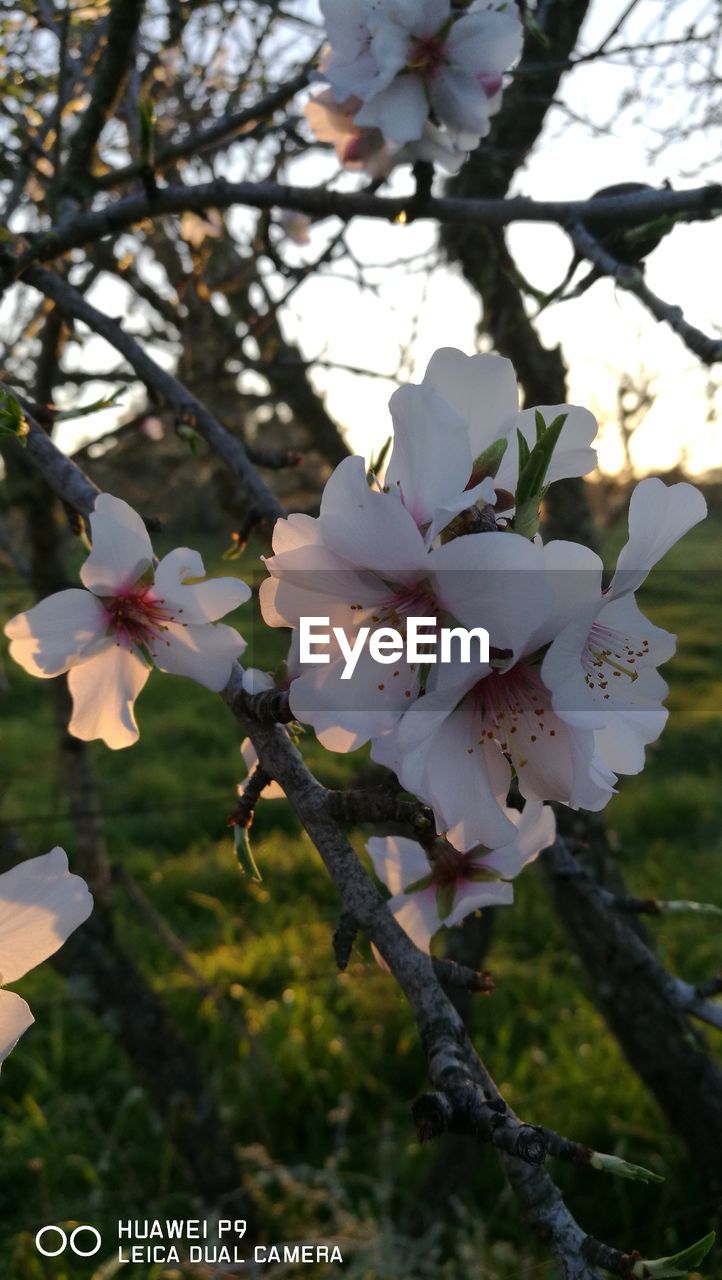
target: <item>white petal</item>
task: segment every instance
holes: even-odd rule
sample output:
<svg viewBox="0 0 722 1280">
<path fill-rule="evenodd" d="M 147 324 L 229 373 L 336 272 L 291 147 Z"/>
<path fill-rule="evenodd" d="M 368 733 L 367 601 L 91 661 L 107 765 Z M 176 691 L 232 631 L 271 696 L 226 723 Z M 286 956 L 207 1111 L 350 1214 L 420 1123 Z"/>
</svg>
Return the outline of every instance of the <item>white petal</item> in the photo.
<svg viewBox="0 0 722 1280">
<path fill-rule="evenodd" d="M 150 670 L 146 663 L 135 650 L 112 644 L 100 653 L 72 668 L 68 676 L 68 685 L 73 698 L 74 708 L 68 731 L 86 741 L 100 739 L 113 749 L 129 746 L 137 740 L 139 734 L 134 714 L 134 702 L 146 683 Z"/>
<path fill-rule="evenodd" d="M 511 905 L 514 898 L 513 886 L 503 881 L 491 881 L 484 883 L 467 883 L 459 886 L 451 913 L 442 923 L 448 927 L 456 926 L 469 915 L 478 910 L 490 906 Z"/>
<path fill-rule="evenodd" d="M 64 672 L 94 651 L 97 646 L 105 644 L 109 629 L 109 616 L 102 603 L 91 592 L 79 589 L 69 589 L 48 597 L 27 612 L 18 615 L 5 625 L 4 631 L 11 641 L 10 654 L 15 661 L 33 676 L 52 677 Z"/>
<path fill-rule="evenodd" d="M 429 386 L 405 385 L 394 392 L 389 403 L 394 425 L 394 444 L 387 471 L 386 483 L 392 490 L 397 489 L 406 508 L 410 511 L 419 526 L 430 522 L 439 506 L 463 493 L 471 475 L 473 461 L 467 428 L 462 418 Z"/>
<path fill-rule="evenodd" d="M 492 868 L 508 879 L 515 877 L 527 863 L 535 859 L 542 850 L 548 847 L 554 842 L 556 835 L 556 822 L 552 808 L 537 801 L 527 801 L 521 814 L 509 812 L 510 819 L 517 825 L 517 831 L 513 840 L 479 859 L 481 864 Z"/>
<path fill-rule="evenodd" d="M 376 874 L 386 885 L 392 894 L 401 893 L 409 886 L 429 875 L 431 870 L 429 862 L 422 848 L 416 841 L 399 836 L 375 837 L 368 840 L 366 847 L 371 857 Z"/>
<path fill-rule="evenodd" d="M 399 145 L 421 139 L 428 114 L 428 105 L 422 80 L 416 75 L 411 74 L 397 77 L 369 101 L 356 116 L 356 124 L 379 127 L 386 139 Z"/>
<path fill-rule="evenodd" d="M 516 377 L 511 361 L 498 355 L 480 354 L 469 357 L 455 348 L 442 348 L 433 355 L 422 381 L 429 385 L 450 404 L 468 425 L 472 458 L 476 459 L 488 446 L 500 439 L 508 439 L 516 424 L 519 403 Z"/>
<path fill-rule="evenodd" d="M 541 625 L 551 606 L 552 596 L 543 572 L 543 552 L 539 546 L 517 534 L 488 532 L 458 538 L 431 551 L 429 560 L 436 597 L 453 616 L 467 627 L 484 627 L 489 633 L 490 645 L 503 650 L 510 649 L 517 656 L 524 652 L 529 639 Z"/>
<path fill-rule="evenodd" d="M 682 482 L 667 487 L 659 478 L 649 478 L 640 482 L 632 493 L 629 509 L 629 537 L 618 558 L 616 571 L 609 588 L 609 596 L 616 596 L 636 590 L 646 578 L 650 570 L 685 533 L 707 515 L 705 498 L 693 485 Z"/>
<path fill-rule="evenodd" d="M 210 579 L 188 584 L 187 579 L 206 578 L 202 559 L 198 552 L 185 548 L 177 548 L 162 559 L 155 572 L 153 594 L 182 611 L 181 621 L 187 624 L 199 624 L 213 622 L 235 609 L 250 598 L 251 590 L 243 580 L 229 577 Z"/>
<path fill-rule="evenodd" d="M 475 78 L 464 71 L 450 66 L 442 68 L 432 81 L 430 87 L 431 101 L 440 122 L 452 130 L 468 131 L 484 137 L 489 130 L 489 111 L 487 98 L 479 83 Z"/>
<path fill-rule="evenodd" d="M 387 904 L 399 924 L 419 949 L 428 953 L 432 936 L 442 925 L 437 909 L 435 891 L 430 889 L 409 894 L 400 893 L 391 898 Z"/>
<path fill-rule="evenodd" d="M 69 872 L 67 856 L 63 850 L 57 847 L 47 854 L 26 860 L 0 876 L 0 981 L 3 985 L 17 980 L 57 951 L 75 929 L 89 917 L 93 907 L 93 900 L 83 879 Z"/>
<path fill-rule="evenodd" d="M 378 492 L 367 484 L 365 463 L 361 457 L 350 457 L 338 465 L 327 484 L 322 497 L 320 518 L 324 542 L 349 563 L 369 568 L 381 574 L 388 572 L 414 575 L 425 567 L 426 553 L 423 539 L 411 514 L 394 494 Z"/>
<path fill-rule="evenodd" d="M 392 666 L 377 663 L 365 647 L 350 678 L 342 679 L 345 662 L 343 657 L 324 665 L 303 667 L 301 675 L 292 681 L 290 688 L 290 706 L 296 719 L 313 727 L 319 739 L 328 750 L 346 752 L 354 750 L 368 741 L 390 731 L 419 693 L 419 671 L 402 657 Z"/>
<path fill-rule="evenodd" d="M 153 562 L 153 551 L 147 531 L 141 518 L 128 504 L 106 493 L 101 493 L 96 500 L 94 511 L 90 518 L 92 541 L 92 550 L 80 572 L 81 581 L 98 596 L 110 596 L 133 586 Z"/>
<path fill-rule="evenodd" d="M 26 1002 L 16 994 L 5 991 L 0 991 L 0 1064 L 4 1061 L 13 1049 L 24 1032 L 33 1024 L 35 1020 Z"/>
<path fill-rule="evenodd" d="M 211 624 L 184 627 L 173 623 L 169 625 L 152 650 L 153 661 L 159 670 L 172 674 L 187 676 L 215 692 L 222 690 L 229 681 L 234 661 L 246 649 L 246 643 L 236 630 L 224 624 Z"/>
</svg>

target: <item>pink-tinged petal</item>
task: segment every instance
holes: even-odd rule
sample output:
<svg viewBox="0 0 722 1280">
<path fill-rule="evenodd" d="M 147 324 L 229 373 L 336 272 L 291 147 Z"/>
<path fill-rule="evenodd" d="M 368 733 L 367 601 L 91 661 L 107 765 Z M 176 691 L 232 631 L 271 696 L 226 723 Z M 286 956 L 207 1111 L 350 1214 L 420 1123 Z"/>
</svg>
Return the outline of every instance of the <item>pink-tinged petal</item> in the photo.
<svg viewBox="0 0 722 1280">
<path fill-rule="evenodd" d="M 98 596 L 111 596 L 134 585 L 153 563 L 153 552 L 150 540 L 142 519 L 128 504 L 106 493 L 98 495 L 90 520 L 92 539 L 92 550 L 80 572 L 82 583 Z"/>
<path fill-rule="evenodd" d="M 112 749 L 127 747 L 137 741 L 139 733 L 134 713 L 134 703 L 148 679 L 150 669 L 142 658 L 134 649 L 112 644 L 100 653 L 70 670 L 68 682 L 74 706 L 69 732 L 86 741 L 101 739 Z"/>
<path fill-rule="evenodd" d="M 35 1020 L 26 1002 L 16 994 L 5 991 L 0 991 L 0 1064 L 4 1061 L 12 1051 L 20 1038 Z"/>
<path fill-rule="evenodd" d="M 154 595 L 173 607 L 174 616 L 186 624 L 202 624 L 215 621 L 238 607 L 250 598 L 251 590 L 245 582 L 238 578 L 224 577 L 189 583 L 188 579 L 205 579 L 204 565 L 200 553 L 186 548 L 177 548 L 162 559 L 154 574 Z"/>
<path fill-rule="evenodd" d="M 288 517 L 278 519 L 274 526 L 272 536 L 272 546 L 274 554 L 294 550 L 302 546 L 314 545 L 321 541 L 321 533 L 318 519 L 302 513 L 292 513 Z"/>
<path fill-rule="evenodd" d="M 258 756 L 250 738 L 246 738 L 241 745 L 241 754 L 249 776 L 244 783 L 239 786 L 239 795 L 243 795 L 251 775 L 258 764 Z M 261 798 L 268 800 L 285 798 L 285 793 L 281 785 L 276 781 L 272 779 L 260 793 Z"/>
<path fill-rule="evenodd" d="M 429 386 L 406 385 L 393 392 L 389 405 L 394 425 L 394 442 L 386 477 L 386 484 L 392 491 L 397 490 L 404 504 L 419 525 L 430 523 L 439 505 L 463 492 L 470 478 L 473 463 L 468 431 L 463 419 Z"/>
<path fill-rule="evenodd" d="M 458 413 L 468 426 L 472 459 L 476 458 L 495 441 L 508 438 L 515 427 L 519 408 L 517 381 L 513 366 L 508 359 L 492 354 L 478 354 L 470 357 L 455 348 L 442 348 L 433 355 L 424 376 L 423 385 L 429 385 Z"/>
<path fill-rule="evenodd" d="M 436 597 L 454 618 L 468 627 L 484 627 L 489 633 L 490 645 L 501 650 L 510 650 L 517 656 L 526 651 L 528 641 L 549 614 L 553 598 L 543 572 L 543 552 L 541 547 L 519 535 L 507 532 L 489 533 L 460 537 L 433 550 L 428 557 Z"/>
<path fill-rule="evenodd" d="M 67 855 L 57 846 L 50 853 L 24 861 L 0 876 L 0 981 L 3 985 L 16 981 L 56 952 L 75 929 L 87 919 L 93 908 L 93 900 L 84 881 L 69 871 Z"/>
<path fill-rule="evenodd" d="M 108 639 L 109 615 L 100 600 L 90 592 L 80 589 L 69 589 L 46 598 L 27 612 L 18 615 L 5 625 L 4 631 L 10 640 L 10 656 L 30 674 L 45 678 L 61 674 L 90 655 L 98 647 L 112 642 Z"/>
<path fill-rule="evenodd" d="M 154 646 L 152 652 L 153 661 L 158 669 L 167 673 L 189 677 L 214 692 L 222 690 L 230 679 L 234 661 L 242 654 L 247 644 L 236 630 L 224 624 L 192 626 L 170 624 Z"/>
<path fill-rule="evenodd" d="M 401 783 L 434 808 L 438 830 L 446 831 L 450 843 L 463 852 L 482 844 L 492 849 L 513 840 L 517 831 L 504 806 L 512 773 L 499 749 L 485 739 L 481 742 L 481 717 L 473 696 L 468 696 L 457 706 L 438 691 L 418 701 L 403 718 L 397 732 Z"/>
<path fill-rule="evenodd" d="M 398 923 L 420 950 L 429 953 L 431 936 L 439 930 L 443 922 L 439 918 L 434 889 L 407 894 L 403 893 L 391 897 L 387 904 Z"/>
<path fill-rule="evenodd" d="M 396 495 L 373 490 L 367 482 L 364 460 L 359 457 L 350 457 L 339 464 L 327 483 L 322 497 L 320 518 L 324 542 L 349 563 L 371 569 L 381 574 L 392 572 L 397 575 L 408 575 L 413 578 L 426 564 L 426 551 L 423 539 L 413 518 Z"/>
<path fill-rule="evenodd" d="M 366 846 L 372 860 L 376 874 L 388 888 L 391 894 L 400 894 L 408 887 L 430 874 L 431 868 L 428 860 L 422 848 L 416 841 L 399 836 L 373 837 L 368 841 Z"/>
<path fill-rule="evenodd" d="M 467 882 L 458 887 L 453 909 L 450 914 L 442 923 L 448 927 L 457 925 L 473 912 L 491 906 L 512 905 L 514 897 L 513 885 L 502 881 L 491 881 L 484 883 Z"/>
<path fill-rule="evenodd" d="M 688 530 L 705 518 L 707 511 L 706 502 L 700 491 L 691 484 L 684 482 L 667 486 L 659 478 L 648 478 L 638 483 L 631 496 L 629 510 L 629 537 L 618 558 L 616 571 L 609 588 L 609 594 L 613 597 L 635 591 L 646 578 L 651 569 Z"/>
<path fill-rule="evenodd" d="M 428 113 L 428 104 L 422 79 L 416 75 L 410 74 L 398 77 L 366 103 L 356 117 L 356 124 L 379 128 L 387 140 L 400 145 L 417 140 L 422 137 Z"/>
</svg>

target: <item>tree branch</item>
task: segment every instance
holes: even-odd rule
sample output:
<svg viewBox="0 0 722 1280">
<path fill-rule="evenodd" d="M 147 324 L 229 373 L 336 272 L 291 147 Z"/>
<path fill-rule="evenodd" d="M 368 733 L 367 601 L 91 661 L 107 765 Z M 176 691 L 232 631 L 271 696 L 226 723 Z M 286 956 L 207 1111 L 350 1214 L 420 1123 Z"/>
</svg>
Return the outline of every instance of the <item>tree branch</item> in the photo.
<svg viewBox="0 0 722 1280">
<path fill-rule="evenodd" d="M 569 234 L 578 253 L 596 266 L 600 272 L 614 280 L 618 286 L 633 294 L 658 321 L 667 323 L 678 335 L 692 353 L 699 357 L 703 364 L 709 366 L 722 361 L 722 338 L 712 338 L 688 322 L 680 306 L 665 302 L 650 290 L 646 283 L 643 271 L 640 267 L 622 264 L 607 251 L 582 223 L 578 222 L 568 228 Z"/>
</svg>

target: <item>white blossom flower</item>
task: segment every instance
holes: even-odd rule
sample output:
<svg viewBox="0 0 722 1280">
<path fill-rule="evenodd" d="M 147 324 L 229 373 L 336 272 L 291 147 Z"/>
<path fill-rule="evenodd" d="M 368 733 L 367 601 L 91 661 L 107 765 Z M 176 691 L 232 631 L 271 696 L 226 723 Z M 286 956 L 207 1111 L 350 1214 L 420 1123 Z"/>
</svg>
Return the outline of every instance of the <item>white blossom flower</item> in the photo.
<svg viewBox="0 0 722 1280">
<path fill-rule="evenodd" d="M 125 503 L 107 494 L 99 495 L 91 521 L 93 547 L 79 574 L 86 590 L 69 589 L 49 597 L 5 625 L 11 655 L 27 672 L 46 679 L 66 672 L 74 706 L 69 732 L 84 740 L 103 739 L 110 748 L 127 747 L 139 738 L 133 703 L 145 685 L 152 664 L 162 671 L 188 676 L 214 691 L 220 691 L 230 679 L 233 661 L 243 652 L 246 643 L 232 627 L 212 623 L 248 599 L 251 591 L 243 581 L 231 577 L 204 581 L 203 561 L 197 552 L 184 548 L 175 549 L 156 564 L 148 534 L 140 517 Z"/>
<path fill-rule="evenodd" d="M 84 881 L 69 872 L 66 853 L 57 847 L 47 854 L 27 860 L 0 876 L 0 984 L 13 983 L 57 951 L 75 929 L 87 919 L 93 909 L 93 900 Z M 8 1056 L 21 1036 L 35 1020 L 26 1002 L 16 994 L 3 990 L 0 994 L 0 1063 Z"/>
<path fill-rule="evenodd" d="M 546 549 L 547 563 L 557 566 L 556 594 L 569 620 L 549 647 L 540 670 L 557 716 L 568 725 L 594 729 L 596 750 L 608 768 L 616 774 L 636 774 L 644 767 L 645 747 L 660 736 L 668 714 L 662 703 L 669 689 L 656 668 L 674 655 L 676 637 L 649 622 L 637 606 L 634 596 L 654 565 L 692 527 L 706 516 L 706 505 L 701 492 L 687 482 L 666 486 L 660 479 L 648 478 L 636 485 L 629 504 L 629 539 L 620 553 L 614 577 L 606 590 L 602 590 L 603 563 L 591 550 L 571 544 L 551 542 Z"/>
<path fill-rule="evenodd" d="M 452 927 L 479 908 L 495 905 L 509 905 L 513 900 L 512 880 L 545 848 L 552 844 L 555 837 L 555 822 L 552 810 L 540 803 L 530 802 L 521 814 L 512 810 L 507 811 L 511 835 L 507 843 L 495 849 L 475 848 L 464 853 L 444 839 L 435 839 L 429 853 L 414 840 L 398 836 L 370 839 L 366 845 L 377 874 L 393 895 L 387 904 L 400 925 L 421 950 L 428 952 L 431 938 L 442 926 Z"/>
<path fill-rule="evenodd" d="M 363 103 L 355 118 L 358 125 L 379 128 L 387 140 L 400 146 L 419 140 L 430 117 L 450 132 L 460 150 L 468 150 L 489 132 L 491 114 L 499 108 L 503 74 L 521 52 L 522 30 L 515 5 L 499 7 L 477 2 L 460 11 L 453 8 L 449 0 L 378 0 L 338 4 L 336 0 L 326 0 L 322 4 L 330 43 L 321 65 L 321 72 L 331 85 L 337 102 L 355 94 Z"/>
</svg>

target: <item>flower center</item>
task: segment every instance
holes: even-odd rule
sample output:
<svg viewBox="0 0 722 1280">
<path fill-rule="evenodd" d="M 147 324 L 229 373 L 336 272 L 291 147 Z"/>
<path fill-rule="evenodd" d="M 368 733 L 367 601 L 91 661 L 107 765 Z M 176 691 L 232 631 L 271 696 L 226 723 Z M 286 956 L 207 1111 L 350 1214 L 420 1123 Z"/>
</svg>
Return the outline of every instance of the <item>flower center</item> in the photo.
<svg viewBox="0 0 722 1280">
<path fill-rule="evenodd" d="M 433 78 L 445 63 L 446 45 L 442 39 L 437 35 L 418 38 L 411 48 L 407 65 L 408 70 L 425 78 Z"/>
<path fill-rule="evenodd" d="M 165 601 L 155 596 L 151 587 L 147 586 L 140 589 L 135 588 L 116 596 L 104 600 L 111 628 L 116 634 L 116 643 L 126 647 L 134 645 L 152 650 L 167 628 L 169 623 L 178 621 L 175 614 Z M 179 615 L 183 610 L 175 610 Z"/>
<path fill-rule="evenodd" d="M 609 684 L 611 679 L 620 679 L 625 676 L 634 683 L 638 678 L 637 663 L 648 655 L 650 642 L 646 639 L 632 639 L 595 621 L 590 631 L 582 656 L 582 664 L 585 682 L 590 691 L 600 690 L 603 700 L 610 700 Z"/>
<path fill-rule="evenodd" d="M 433 884 L 438 887 L 456 884 L 459 880 L 464 878 L 464 873 L 471 859 L 471 855 L 462 853 L 446 842 L 438 842 L 439 853 L 432 855 L 431 872 Z"/>
<path fill-rule="evenodd" d="M 479 741 L 482 746 L 485 741 L 497 743 L 518 772 L 528 763 L 527 752 L 545 737 L 556 738 L 558 722 L 552 710 L 550 694 L 542 682 L 538 669 L 521 663 L 505 671 L 493 671 L 476 686 L 481 706 L 481 733 Z"/>
</svg>

